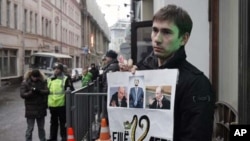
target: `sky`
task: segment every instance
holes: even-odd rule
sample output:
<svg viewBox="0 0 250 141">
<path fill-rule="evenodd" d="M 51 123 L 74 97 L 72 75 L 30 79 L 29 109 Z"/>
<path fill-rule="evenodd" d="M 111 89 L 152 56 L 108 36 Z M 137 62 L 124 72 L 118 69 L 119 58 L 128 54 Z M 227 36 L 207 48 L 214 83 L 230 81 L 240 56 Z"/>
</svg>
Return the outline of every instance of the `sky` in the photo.
<svg viewBox="0 0 250 141">
<path fill-rule="evenodd" d="M 107 22 L 109 27 L 113 25 L 118 19 L 124 19 L 128 20 L 131 18 L 126 16 L 130 14 L 130 4 L 131 0 L 96 0 L 97 4 L 100 6 L 101 10 L 105 15 L 105 18 Z M 129 5 L 126 8 L 124 5 L 125 3 Z"/>
</svg>

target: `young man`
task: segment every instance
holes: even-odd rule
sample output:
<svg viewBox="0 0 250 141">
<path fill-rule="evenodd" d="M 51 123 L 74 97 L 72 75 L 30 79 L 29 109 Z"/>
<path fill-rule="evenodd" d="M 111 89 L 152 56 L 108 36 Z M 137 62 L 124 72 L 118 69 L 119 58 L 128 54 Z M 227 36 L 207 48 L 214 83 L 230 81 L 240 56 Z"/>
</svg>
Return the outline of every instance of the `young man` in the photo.
<svg viewBox="0 0 250 141">
<path fill-rule="evenodd" d="M 153 23 L 151 36 L 153 49 L 153 52 L 130 70 L 134 73 L 135 69 L 142 70 L 162 69 L 169 68 L 167 69 L 176 68 L 179 70 L 179 76 L 176 89 L 174 113 L 174 141 L 211 141 L 212 132 L 213 128 L 213 115 L 214 111 L 215 101 L 214 95 L 209 81 L 203 73 L 191 64 L 186 60 L 186 55 L 184 47 L 188 41 L 192 28 L 192 21 L 189 15 L 186 11 L 181 8 L 174 5 L 169 5 L 162 8 L 154 15 L 153 19 Z M 120 67 L 121 70 L 129 70 L 129 66 L 125 64 L 121 64 Z"/>
</svg>

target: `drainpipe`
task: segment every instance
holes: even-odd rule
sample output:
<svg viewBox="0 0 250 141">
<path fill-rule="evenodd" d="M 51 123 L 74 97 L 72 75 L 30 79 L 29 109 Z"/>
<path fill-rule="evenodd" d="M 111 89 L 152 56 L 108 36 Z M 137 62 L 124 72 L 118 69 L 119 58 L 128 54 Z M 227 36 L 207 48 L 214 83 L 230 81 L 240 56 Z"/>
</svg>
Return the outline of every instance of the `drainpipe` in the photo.
<svg viewBox="0 0 250 141">
<path fill-rule="evenodd" d="M 23 56 L 21 60 L 22 67 L 20 68 L 22 68 L 21 72 L 23 76 L 25 72 L 24 73 L 25 59 L 24 60 L 25 57 L 25 44 L 24 40 L 25 36 L 24 38 L 25 34 L 25 29 L 24 31 L 25 27 L 24 29 L 25 25 L 24 26 L 25 22 L 24 20 L 28 20 L 26 19 L 24 19 L 24 15 L 25 17 L 24 13 L 25 14 L 23 10 L 22 14 L 23 12 L 23 19 L 22 17 L 23 21 L 23 22 L 22 26 L 23 24 L 22 37 L 22 45 L 21 56 Z M 24 9 L 24 4 L 25 6 L 24 1 L 26 0 L 22 0 L 22 5 Z M 28 14 L 28 9 L 27 12 Z M 27 27 L 26 28 L 27 30 Z"/>
</svg>

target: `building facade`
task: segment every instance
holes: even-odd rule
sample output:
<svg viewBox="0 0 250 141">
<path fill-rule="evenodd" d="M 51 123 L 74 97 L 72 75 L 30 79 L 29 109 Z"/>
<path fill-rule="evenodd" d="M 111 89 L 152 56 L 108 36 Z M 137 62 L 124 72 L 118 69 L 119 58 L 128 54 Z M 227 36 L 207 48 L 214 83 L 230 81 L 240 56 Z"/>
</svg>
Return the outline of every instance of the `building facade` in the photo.
<svg viewBox="0 0 250 141">
<path fill-rule="evenodd" d="M 102 13 L 95 0 L 81 0 L 81 7 L 82 19 L 81 17 L 82 23 L 82 40 L 81 44 L 82 50 L 82 57 L 84 66 L 88 66 L 92 63 L 94 63 L 98 66 L 101 61 L 101 59 L 108 49 L 108 45 L 110 41 L 110 34 L 109 30 L 108 25 L 104 17 L 104 14 Z"/>
<path fill-rule="evenodd" d="M 130 23 L 130 21 L 125 20 L 121 20 L 121 19 L 117 21 L 114 25 L 110 27 L 111 41 L 109 45 L 109 48 L 116 51 L 116 52 L 120 52 L 120 46 L 121 44 L 126 42 L 127 29 L 129 29 Z"/>
<path fill-rule="evenodd" d="M 29 56 L 35 52 L 56 52 L 70 55 L 73 59 L 72 66 L 77 67 L 81 66 L 81 53 L 80 55 L 81 47 L 81 14 L 79 4 L 76 0 L 0 0 L 0 60 L 1 80 L 7 80 L 13 78 L 20 78 L 29 67 Z"/>
</svg>

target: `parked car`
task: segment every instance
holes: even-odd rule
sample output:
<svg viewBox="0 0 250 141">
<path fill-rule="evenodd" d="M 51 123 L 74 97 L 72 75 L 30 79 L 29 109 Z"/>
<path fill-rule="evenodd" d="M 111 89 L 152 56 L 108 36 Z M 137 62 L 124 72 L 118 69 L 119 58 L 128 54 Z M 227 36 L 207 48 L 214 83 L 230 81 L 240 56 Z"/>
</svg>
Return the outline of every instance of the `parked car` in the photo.
<svg viewBox="0 0 250 141">
<path fill-rule="evenodd" d="M 73 68 L 72 71 L 71 75 L 72 81 L 76 81 L 81 80 L 82 76 L 82 68 Z"/>
</svg>

